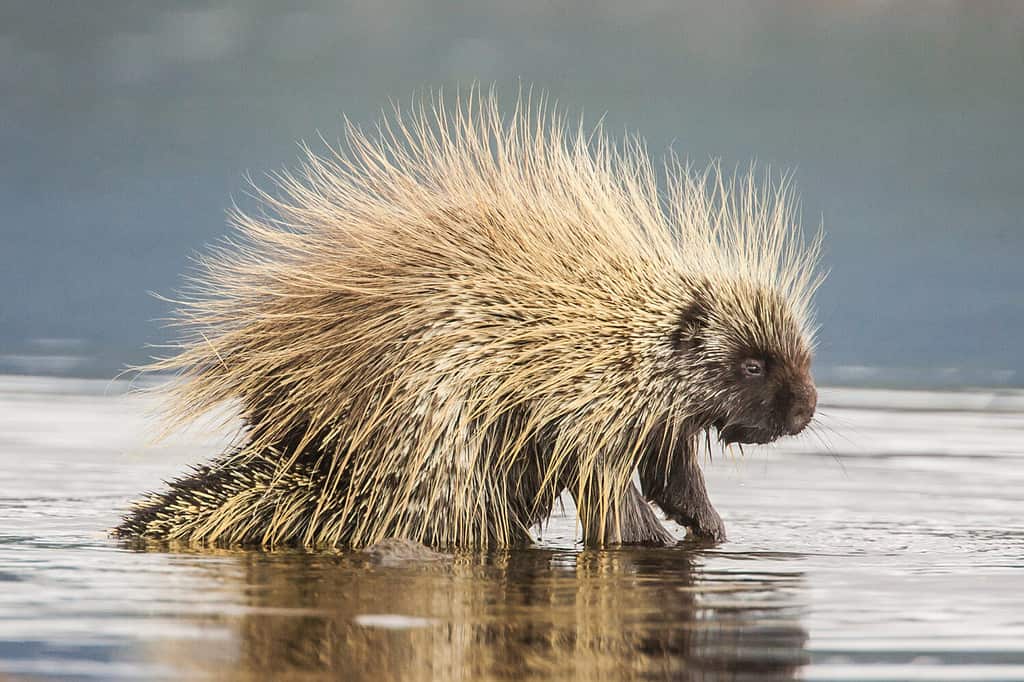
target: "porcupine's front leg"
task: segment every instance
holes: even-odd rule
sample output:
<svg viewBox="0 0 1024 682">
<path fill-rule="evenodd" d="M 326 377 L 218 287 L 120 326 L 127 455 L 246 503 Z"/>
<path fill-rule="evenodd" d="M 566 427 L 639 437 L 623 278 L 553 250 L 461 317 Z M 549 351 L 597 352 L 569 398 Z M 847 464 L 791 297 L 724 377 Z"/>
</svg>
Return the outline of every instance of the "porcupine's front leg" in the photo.
<svg viewBox="0 0 1024 682">
<path fill-rule="evenodd" d="M 676 538 L 664 528 L 651 508 L 631 481 L 629 482 L 619 505 L 619 519 L 614 518 L 614 510 L 609 510 L 602 529 L 600 510 L 595 508 L 585 508 L 576 497 L 573 486 L 567 486 L 573 496 L 582 527 L 584 544 L 589 547 L 621 544 L 628 545 L 668 545 L 676 543 Z"/>
<path fill-rule="evenodd" d="M 662 526 L 654 511 L 638 490 L 631 480 L 626 489 L 626 493 L 621 504 L 620 515 L 620 523 L 621 535 L 618 542 L 622 544 L 673 545 L 678 541 L 673 534 Z"/>
<path fill-rule="evenodd" d="M 668 518 L 687 527 L 695 538 L 721 542 L 726 539 L 725 525 L 709 499 L 704 479 L 694 450 L 688 442 L 683 442 L 672 453 L 668 467 L 666 467 L 664 456 L 650 455 L 641 459 L 638 468 L 644 496 L 658 504 Z"/>
</svg>

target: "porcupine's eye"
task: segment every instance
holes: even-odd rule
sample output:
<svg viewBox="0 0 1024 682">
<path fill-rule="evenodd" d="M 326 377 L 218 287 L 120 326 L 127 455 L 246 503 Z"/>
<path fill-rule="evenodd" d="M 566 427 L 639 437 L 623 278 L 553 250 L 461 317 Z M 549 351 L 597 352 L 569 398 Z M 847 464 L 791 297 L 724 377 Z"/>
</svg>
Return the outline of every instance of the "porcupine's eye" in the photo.
<svg viewBox="0 0 1024 682">
<path fill-rule="evenodd" d="M 746 378 L 751 379 L 757 379 L 763 377 L 765 373 L 765 364 L 762 360 L 754 358 L 747 358 L 742 361 L 740 367 L 742 375 Z"/>
</svg>

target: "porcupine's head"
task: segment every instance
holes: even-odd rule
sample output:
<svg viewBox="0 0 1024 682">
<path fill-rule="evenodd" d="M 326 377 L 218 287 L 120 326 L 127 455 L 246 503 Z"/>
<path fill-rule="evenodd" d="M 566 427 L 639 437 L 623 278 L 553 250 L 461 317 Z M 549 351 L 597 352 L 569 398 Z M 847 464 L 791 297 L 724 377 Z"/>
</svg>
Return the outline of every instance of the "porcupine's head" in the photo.
<svg viewBox="0 0 1024 682">
<path fill-rule="evenodd" d="M 723 443 L 768 443 L 786 435 L 797 435 L 808 425 L 816 411 L 817 393 L 811 374 L 811 346 L 784 298 L 774 291 L 743 283 L 734 283 L 712 287 L 705 283 L 698 287 L 695 299 L 680 316 L 676 347 L 685 357 L 687 371 L 703 396 L 701 421 L 714 427 Z"/>
<path fill-rule="evenodd" d="M 817 403 L 817 393 L 811 372 L 814 330 L 811 320 L 810 299 L 822 277 L 815 272 L 821 238 L 805 244 L 793 215 L 795 208 L 787 184 L 758 183 L 753 173 L 727 187 L 716 176 L 709 193 L 690 180 L 684 194 L 689 205 L 681 215 L 698 218 L 708 227 L 696 230 L 701 241 L 682 244 L 694 252 L 694 263 L 708 263 L 683 285 L 688 298 L 677 313 L 672 340 L 678 370 L 693 401 L 689 409 L 703 429 L 714 429 L 723 444 L 767 443 L 802 432 L 813 419 Z"/>
</svg>

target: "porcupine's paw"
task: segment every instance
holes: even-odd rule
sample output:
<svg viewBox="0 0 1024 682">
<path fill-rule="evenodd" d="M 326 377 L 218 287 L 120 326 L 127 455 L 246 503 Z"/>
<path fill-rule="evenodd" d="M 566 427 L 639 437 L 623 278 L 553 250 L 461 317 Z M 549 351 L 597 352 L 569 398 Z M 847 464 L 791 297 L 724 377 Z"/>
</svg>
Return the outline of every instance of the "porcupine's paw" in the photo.
<svg viewBox="0 0 1024 682">
<path fill-rule="evenodd" d="M 628 488 L 622 507 L 621 522 L 621 537 L 611 539 L 613 544 L 664 546 L 675 545 L 678 541 L 676 537 L 662 525 L 654 511 L 631 482 Z"/>
<path fill-rule="evenodd" d="M 648 509 L 642 519 L 624 523 L 620 534 L 612 533 L 606 539 L 604 544 L 615 545 L 671 546 L 677 544 L 678 538 L 662 525 L 654 513 Z"/>
<path fill-rule="evenodd" d="M 687 527 L 693 539 L 712 542 L 716 544 L 724 542 L 727 538 L 724 522 L 714 508 L 709 505 L 700 508 L 681 511 L 674 510 L 666 513 L 667 517 L 680 525 Z"/>
<path fill-rule="evenodd" d="M 678 538 L 667 529 L 662 526 L 660 522 L 651 529 L 650 537 L 641 544 L 657 546 L 675 546 L 678 542 Z"/>
</svg>

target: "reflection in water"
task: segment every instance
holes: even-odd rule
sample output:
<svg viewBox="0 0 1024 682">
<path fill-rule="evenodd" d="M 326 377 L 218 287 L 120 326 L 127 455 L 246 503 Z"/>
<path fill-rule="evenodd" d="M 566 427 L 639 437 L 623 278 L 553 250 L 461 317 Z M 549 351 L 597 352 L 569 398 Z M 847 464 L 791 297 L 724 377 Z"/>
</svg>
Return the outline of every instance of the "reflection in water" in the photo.
<svg viewBox="0 0 1024 682">
<path fill-rule="evenodd" d="M 568 552 L 536 549 L 488 555 L 464 555 L 444 566 L 373 567 L 351 557 L 295 554 L 241 554 L 242 576 L 230 570 L 247 602 L 236 625 L 240 660 L 228 664 L 230 670 L 201 670 L 214 675 L 312 677 L 397 680 L 424 679 L 478 680 L 491 678 L 628 679 L 667 676 L 699 680 L 711 673 L 728 678 L 791 678 L 807 658 L 803 648 L 808 636 L 800 624 L 792 595 L 802 581 L 800 574 L 705 574 L 695 568 L 689 553 L 683 549 Z"/>
</svg>

